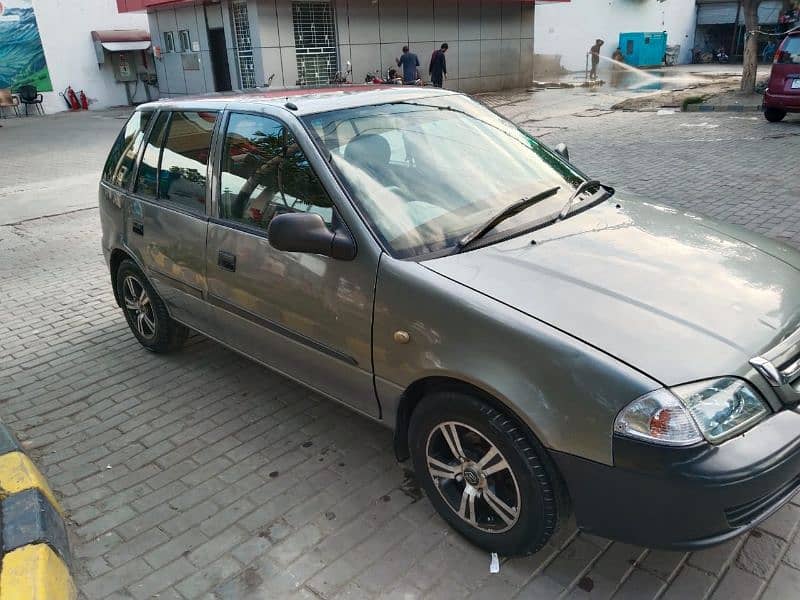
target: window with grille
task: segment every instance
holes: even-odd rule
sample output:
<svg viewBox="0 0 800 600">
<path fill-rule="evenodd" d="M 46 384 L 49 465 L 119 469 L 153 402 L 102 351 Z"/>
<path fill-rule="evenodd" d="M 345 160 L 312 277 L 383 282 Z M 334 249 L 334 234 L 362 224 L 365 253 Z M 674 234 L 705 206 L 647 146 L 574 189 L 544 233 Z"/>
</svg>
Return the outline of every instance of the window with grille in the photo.
<svg viewBox="0 0 800 600">
<path fill-rule="evenodd" d="M 243 89 L 256 87 L 254 62 L 247 6 L 246 0 L 232 0 L 230 6 L 236 52 L 240 83 L 240 87 Z"/>
<path fill-rule="evenodd" d="M 298 85 L 323 85 L 331 82 L 338 70 L 335 27 L 331 5 L 329 1 L 294 1 L 293 6 L 293 17 L 298 76 Z"/>
</svg>

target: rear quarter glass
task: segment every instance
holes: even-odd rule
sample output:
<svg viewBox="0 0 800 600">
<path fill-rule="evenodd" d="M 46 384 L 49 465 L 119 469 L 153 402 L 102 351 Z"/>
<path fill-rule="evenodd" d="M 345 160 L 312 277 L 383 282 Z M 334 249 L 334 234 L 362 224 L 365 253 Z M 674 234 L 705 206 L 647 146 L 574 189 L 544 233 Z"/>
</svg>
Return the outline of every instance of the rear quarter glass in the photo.
<svg viewBox="0 0 800 600">
<path fill-rule="evenodd" d="M 144 133 L 154 111 L 135 111 L 131 116 L 117 138 L 109 154 L 103 170 L 102 180 L 115 186 L 125 188 L 130 181 L 134 164 L 144 137 Z"/>
<path fill-rule="evenodd" d="M 786 38 L 781 46 L 776 58 L 776 64 L 793 64 L 800 65 L 800 35 L 794 35 Z"/>
</svg>

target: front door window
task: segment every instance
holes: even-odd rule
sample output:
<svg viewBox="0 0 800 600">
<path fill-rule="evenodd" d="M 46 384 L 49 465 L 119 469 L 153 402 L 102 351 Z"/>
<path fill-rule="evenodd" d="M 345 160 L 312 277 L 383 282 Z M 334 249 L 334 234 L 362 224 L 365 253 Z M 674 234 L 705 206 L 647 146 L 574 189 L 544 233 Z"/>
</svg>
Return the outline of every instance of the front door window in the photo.
<svg viewBox="0 0 800 600">
<path fill-rule="evenodd" d="M 221 177 L 220 217 L 257 228 L 266 230 L 274 215 L 289 212 L 313 212 L 321 215 L 328 225 L 332 223 L 333 211 L 331 201 L 313 171 L 306 156 L 291 133 L 283 124 L 271 118 L 251 115 L 233 113 L 230 118 L 226 134 Z"/>
</svg>

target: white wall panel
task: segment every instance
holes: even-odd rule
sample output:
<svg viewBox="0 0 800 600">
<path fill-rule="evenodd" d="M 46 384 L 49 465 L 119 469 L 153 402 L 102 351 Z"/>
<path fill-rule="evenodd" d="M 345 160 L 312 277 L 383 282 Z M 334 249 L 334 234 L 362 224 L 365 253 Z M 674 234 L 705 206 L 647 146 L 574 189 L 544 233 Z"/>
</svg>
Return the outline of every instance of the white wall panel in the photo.
<svg viewBox="0 0 800 600">
<path fill-rule="evenodd" d="M 355 44 L 351 45 L 351 51 L 353 67 L 353 81 L 358 82 L 364 81 L 365 74 L 373 71 L 381 65 L 381 49 L 379 44 L 375 43 L 373 44 Z M 384 64 L 384 70 L 390 65 Z"/>
<path fill-rule="evenodd" d="M 280 46 L 280 42 L 276 9 L 275 0 L 259 0 L 257 4 L 259 40 L 261 47 L 267 47 L 274 48 Z"/>
<path fill-rule="evenodd" d="M 483 77 L 500 75 L 504 72 L 501 60 L 501 40 L 497 39 L 483 39 L 481 42 L 480 75 Z"/>
<path fill-rule="evenodd" d="M 378 17 L 378 5 L 371 0 L 348 0 L 349 11 L 350 35 L 351 43 L 380 43 L 380 35 Z"/>
<path fill-rule="evenodd" d="M 477 40 L 481 39 L 481 4 L 472 0 L 460 0 L 459 5 L 459 21 L 458 40 Z"/>
<path fill-rule="evenodd" d="M 521 41 L 518 37 L 517 39 L 505 39 L 500 41 L 499 58 L 499 73 L 505 75 L 518 75 L 520 70 L 520 63 Z"/>
<path fill-rule="evenodd" d="M 501 39 L 519 39 L 521 36 L 521 23 L 522 13 L 520 4 L 511 2 L 506 2 L 501 4 Z"/>
<path fill-rule="evenodd" d="M 433 39 L 439 43 L 455 41 L 459 39 L 459 0 L 434 0 L 434 34 Z"/>
<path fill-rule="evenodd" d="M 502 2 L 485 1 L 481 3 L 481 16 L 480 21 L 481 39 L 500 39 L 501 35 L 501 12 Z"/>
<path fill-rule="evenodd" d="M 264 72 L 264 81 L 266 81 L 273 72 L 275 76 L 271 85 L 273 87 L 282 87 L 291 86 L 295 84 L 294 80 L 287 81 L 284 79 L 283 66 L 281 55 L 281 49 L 273 47 L 271 48 L 262 48 L 260 54 Z"/>
<path fill-rule="evenodd" d="M 409 39 L 407 1 L 395 1 L 393 2 L 378 2 L 380 38 L 381 43 L 394 43 L 398 44 L 402 47 Z"/>
<path fill-rule="evenodd" d="M 523 3 L 521 7 L 521 38 L 526 39 L 532 39 L 534 36 L 535 10 L 535 5 L 532 3 Z"/>
<path fill-rule="evenodd" d="M 433 0 L 408 0 L 408 35 L 410 41 L 436 41 L 435 35 L 434 24 Z"/>
<path fill-rule="evenodd" d="M 481 75 L 481 40 L 462 41 L 459 42 L 459 79 L 478 77 Z"/>
</svg>

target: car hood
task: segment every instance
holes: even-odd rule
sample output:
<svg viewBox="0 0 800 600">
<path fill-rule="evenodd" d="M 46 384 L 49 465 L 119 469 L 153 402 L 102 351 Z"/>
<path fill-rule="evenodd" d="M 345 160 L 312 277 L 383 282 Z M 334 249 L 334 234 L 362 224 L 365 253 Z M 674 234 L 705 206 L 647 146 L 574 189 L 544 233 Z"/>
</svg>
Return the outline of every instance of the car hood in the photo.
<svg viewBox="0 0 800 600">
<path fill-rule="evenodd" d="M 583 340 L 668 385 L 739 372 L 751 358 L 785 338 L 800 325 L 800 278 L 798 254 L 782 245 L 715 221 L 631 197 L 604 203 L 547 228 L 483 248 L 422 263 L 425 267 Z"/>
</svg>

